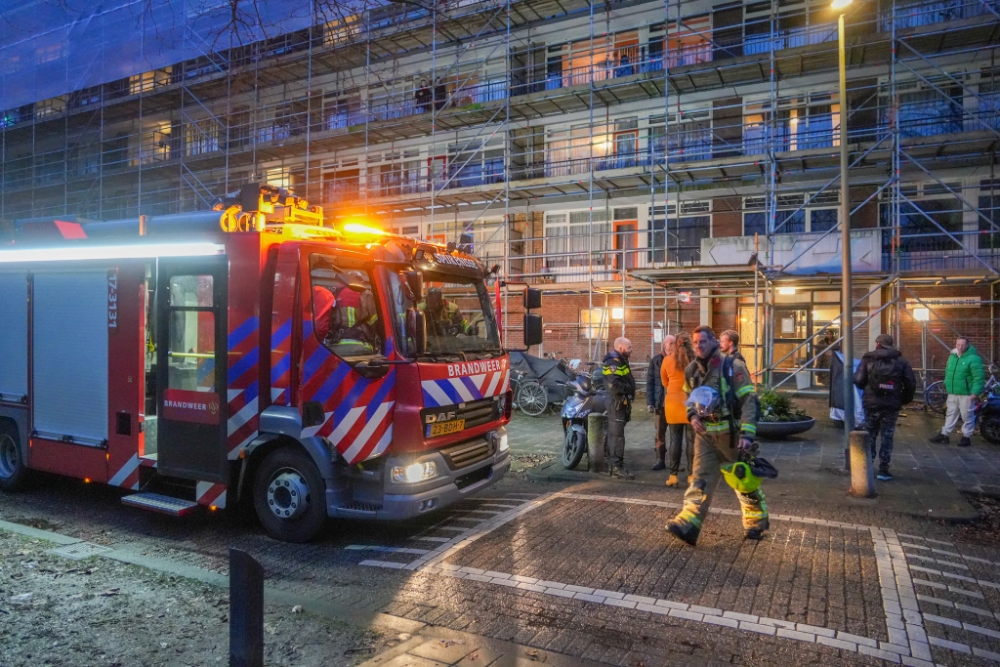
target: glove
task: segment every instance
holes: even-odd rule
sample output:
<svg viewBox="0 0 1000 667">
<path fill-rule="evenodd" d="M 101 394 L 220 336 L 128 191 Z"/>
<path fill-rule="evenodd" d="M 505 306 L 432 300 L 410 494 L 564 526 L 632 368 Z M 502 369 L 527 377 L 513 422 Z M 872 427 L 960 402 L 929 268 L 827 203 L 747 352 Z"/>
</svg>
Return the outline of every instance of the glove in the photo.
<svg viewBox="0 0 1000 667">
<path fill-rule="evenodd" d="M 647 406 L 648 410 L 648 413 L 652 414 L 655 413 L 655 407 L 653 406 Z"/>
<path fill-rule="evenodd" d="M 738 446 L 740 453 L 744 454 L 751 453 L 753 446 L 753 439 L 745 436 L 741 436 L 738 442 Z"/>
</svg>

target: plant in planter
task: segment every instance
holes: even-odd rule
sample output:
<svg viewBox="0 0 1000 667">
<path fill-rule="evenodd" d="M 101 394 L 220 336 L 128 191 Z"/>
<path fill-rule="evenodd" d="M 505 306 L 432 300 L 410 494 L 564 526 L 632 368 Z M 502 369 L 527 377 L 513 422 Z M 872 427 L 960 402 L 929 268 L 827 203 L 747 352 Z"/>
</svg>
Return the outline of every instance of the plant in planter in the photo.
<svg viewBox="0 0 1000 667">
<path fill-rule="evenodd" d="M 778 439 L 807 431 L 815 425 L 815 420 L 794 404 L 789 395 L 779 393 L 773 390 L 765 390 L 759 394 L 760 413 L 758 418 L 757 435 L 764 438 Z"/>
</svg>

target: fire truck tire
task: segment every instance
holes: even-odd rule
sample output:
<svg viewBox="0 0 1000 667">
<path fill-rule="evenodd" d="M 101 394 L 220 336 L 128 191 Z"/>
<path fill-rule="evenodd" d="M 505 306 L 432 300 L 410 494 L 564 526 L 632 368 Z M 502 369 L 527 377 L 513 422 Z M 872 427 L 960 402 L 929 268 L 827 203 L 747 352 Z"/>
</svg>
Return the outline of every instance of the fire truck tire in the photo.
<svg viewBox="0 0 1000 667">
<path fill-rule="evenodd" d="M 283 541 L 297 543 L 307 542 L 319 532 L 326 519 L 325 497 L 323 481 L 314 463 L 305 452 L 293 445 L 275 450 L 266 456 L 258 469 L 255 479 L 253 496 L 256 512 L 266 532 L 274 538 Z"/>
<path fill-rule="evenodd" d="M 15 491 L 23 485 L 28 472 L 20 447 L 18 431 L 15 425 L 5 420 L 0 420 L 0 490 L 7 492 Z"/>
</svg>

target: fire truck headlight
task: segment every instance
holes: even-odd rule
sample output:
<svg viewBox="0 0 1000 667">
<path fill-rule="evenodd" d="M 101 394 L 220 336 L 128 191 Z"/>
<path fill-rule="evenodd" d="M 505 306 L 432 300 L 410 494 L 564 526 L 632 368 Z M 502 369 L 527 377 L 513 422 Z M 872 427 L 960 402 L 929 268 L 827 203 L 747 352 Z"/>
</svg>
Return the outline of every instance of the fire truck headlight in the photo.
<svg viewBox="0 0 1000 667">
<path fill-rule="evenodd" d="M 505 431 L 499 435 L 498 452 L 504 452 L 509 450 L 509 446 L 508 437 Z"/>
<path fill-rule="evenodd" d="M 405 466 L 396 466 L 392 468 L 391 474 L 393 482 L 406 483 L 415 483 L 427 480 L 437 476 L 436 462 L 425 462 L 423 463 L 415 463 Z"/>
</svg>

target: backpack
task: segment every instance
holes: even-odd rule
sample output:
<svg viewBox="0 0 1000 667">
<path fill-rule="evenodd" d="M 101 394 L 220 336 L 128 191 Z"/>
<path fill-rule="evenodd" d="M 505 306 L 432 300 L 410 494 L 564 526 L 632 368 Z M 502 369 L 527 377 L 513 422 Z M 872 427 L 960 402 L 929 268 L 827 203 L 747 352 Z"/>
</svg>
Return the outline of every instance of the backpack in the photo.
<svg viewBox="0 0 1000 667">
<path fill-rule="evenodd" d="M 722 397 L 729 412 L 731 422 L 739 423 L 741 417 L 741 402 L 737 399 L 733 380 L 734 376 L 734 356 L 726 356 L 723 360 L 721 376 L 725 386 L 724 396 Z"/>
<path fill-rule="evenodd" d="M 877 359 L 870 363 L 868 370 L 868 388 L 878 397 L 892 397 L 899 396 L 902 391 L 902 384 L 901 379 L 896 371 L 896 365 L 895 360 L 883 359 Z"/>
</svg>

